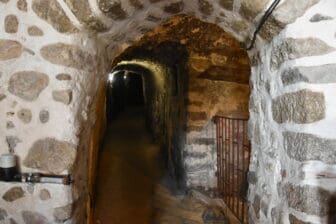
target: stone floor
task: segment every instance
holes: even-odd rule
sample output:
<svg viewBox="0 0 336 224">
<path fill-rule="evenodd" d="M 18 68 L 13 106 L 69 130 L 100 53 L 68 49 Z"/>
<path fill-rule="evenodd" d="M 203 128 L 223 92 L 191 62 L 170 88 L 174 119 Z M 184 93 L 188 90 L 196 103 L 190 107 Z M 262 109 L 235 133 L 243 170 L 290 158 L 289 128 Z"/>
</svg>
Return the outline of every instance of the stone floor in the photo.
<svg viewBox="0 0 336 224">
<path fill-rule="evenodd" d="M 216 224 L 222 224 L 229 223 L 224 215 L 220 206 L 213 204 L 204 196 L 194 191 L 190 191 L 187 195 L 181 196 L 176 196 L 167 186 L 167 178 L 164 178 L 162 167 L 160 163 L 159 146 L 152 143 L 150 136 L 145 130 L 141 110 L 132 108 L 127 110 L 116 120 L 109 125 L 100 158 L 99 173 L 97 183 L 96 203 L 94 220 L 95 224 L 199 224 L 203 223 Z"/>
</svg>

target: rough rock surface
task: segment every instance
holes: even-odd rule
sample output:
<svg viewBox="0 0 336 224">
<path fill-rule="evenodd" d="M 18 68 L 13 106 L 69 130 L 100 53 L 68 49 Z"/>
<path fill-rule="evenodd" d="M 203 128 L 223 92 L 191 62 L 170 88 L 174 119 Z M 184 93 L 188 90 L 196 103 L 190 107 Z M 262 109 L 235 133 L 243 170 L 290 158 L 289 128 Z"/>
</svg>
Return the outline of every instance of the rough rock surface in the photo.
<svg viewBox="0 0 336 224">
<path fill-rule="evenodd" d="M 311 18 L 309 21 L 315 23 L 315 22 L 319 22 L 328 20 L 332 20 L 333 18 L 333 17 L 325 15 L 323 15 L 318 13 L 316 14 L 312 17 Z"/>
<path fill-rule="evenodd" d="M 43 58 L 52 63 L 55 64 L 61 65 L 78 69 L 86 69 L 90 71 L 94 68 L 95 64 L 94 63 L 94 58 L 88 53 L 82 50 L 78 46 L 70 45 L 62 43 L 55 43 L 57 44 L 52 44 L 42 47 L 40 51 Z"/>
<path fill-rule="evenodd" d="M 23 51 L 23 46 L 17 41 L 4 39 L 0 39 L 0 61 L 5 60 L 7 60 L 20 57 Z"/>
<path fill-rule="evenodd" d="M 9 15 L 5 17 L 5 31 L 8 33 L 17 33 L 19 24 L 19 20 L 18 20 L 17 16 L 13 15 Z"/>
<path fill-rule="evenodd" d="M 107 29 L 103 23 L 97 18 L 96 18 L 91 10 L 89 2 L 86 0 L 67 0 L 65 1 L 71 10 L 80 21 L 89 28 L 92 29 L 99 31 L 104 31 Z"/>
<path fill-rule="evenodd" d="M 7 129 L 11 129 L 15 127 L 14 123 L 12 121 L 8 121 L 6 124 L 6 127 Z"/>
<path fill-rule="evenodd" d="M 0 101 L 1 101 L 6 98 L 6 95 L 4 94 L 0 94 Z"/>
<path fill-rule="evenodd" d="M 300 133 L 290 132 L 283 132 L 284 139 L 284 143 L 285 149 L 289 157 L 298 161 L 303 162 L 313 160 L 321 161 L 328 164 L 334 164 L 336 160 L 335 147 L 336 149 L 336 140 L 326 139 L 320 138 L 311 134 Z"/>
<path fill-rule="evenodd" d="M 31 26 L 29 27 L 28 28 L 28 34 L 31 36 L 43 36 L 44 34 L 44 33 L 39 27 L 35 26 Z"/>
<path fill-rule="evenodd" d="M 22 122 L 27 124 L 31 122 L 32 118 L 32 114 L 31 110 L 24 108 L 22 109 L 20 109 L 17 113 L 18 118 L 22 121 Z"/>
<path fill-rule="evenodd" d="M 300 39 L 288 38 L 279 43 L 276 43 L 272 51 L 271 62 L 271 68 L 274 70 L 278 69 L 281 64 L 286 61 L 309 56 L 317 56 L 327 54 L 331 52 L 335 51 L 335 49 L 327 44 L 323 41 L 319 39 L 315 38 L 302 38 Z"/>
<path fill-rule="evenodd" d="M 64 81 L 68 81 L 72 79 L 71 76 L 71 75 L 63 73 L 59 74 L 57 74 L 56 77 L 57 80 Z"/>
<path fill-rule="evenodd" d="M 5 209 L 1 208 L 0 209 L 0 221 L 3 221 L 8 215 Z"/>
<path fill-rule="evenodd" d="M 58 102 L 64 103 L 65 105 L 69 105 L 71 103 L 72 99 L 72 90 L 68 89 L 70 90 L 56 90 L 52 92 L 53 99 Z"/>
<path fill-rule="evenodd" d="M 104 0 L 97 0 L 100 10 L 106 14 L 108 16 L 115 20 L 122 20 L 126 19 L 128 15 L 127 14 L 125 10 L 123 9 L 122 5 L 122 1 L 118 0 L 114 1 Z"/>
<path fill-rule="evenodd" d="M 313 224 L 310 222 L 305 222 L 295 217 L 294 215 L 290 214 L 289 216 L 289 220 L 291 224 Z"/>
<path fill-rule="evenodd" d="M 51 197 L 50 192 L 46 189 L 42 189 L 39 194 L 39 198 L 43 201 L 49 200 Z"/>
<path fill-rule="evenodd" d="M 10 152 L 14 152 L 14 150 L 18 143 L 22 142 L 18 137 L 14 136 L 6 136 L 6 141 Z"/>
<path fill-rule="evenodd" d="M 72 210 L 73 205 L 71 204 L 61 207 L 55 208 L 53 214 L 54 217 L 56 222 L 59 223 L 63 223 L 67 220 L 71 218 Z"/>
<path fill-rule="evenodd" d="M 174 14 L 178 13 L 182 11 L 184 7 L 184 3 L 183 1 L 179 1 L 179 2 L 172 3 L 168 5 L 165 6 L 163 10 L 168 13 L 173 14 Z"/>
<path fill-rule="evenodd" d="M 29 211 L 23 211 L 21 212 L 22 216 L 23 220 L 24 220 L 25 224 L 49 224 L 49 223 L 46 217 L 45 217 L 41 214 L 37 212 Z"/>
<path fill-rule="evenodd" d="M 319 2 L 321 0 L 297 0 L 293 1 L 291 0 L 287 0 L 277 8 L 273 13 L 276 18 L 281 22 L 285 24 L 293 23 L 296 19 L 300 17 L 311 7 Z"/>
<path fill-rule="evenodd" d="M 47 123 L 49 120 L 49 115 L 50 117 L 49 112 L 49 111 L 44 109 L 42 110 L 41 110 L 39 114 L 39 118 L 42 124 L 43 123 Z"/>
<path fill-rule="evenodd" d="M 23 99 L 28 101 L 32 101 L 36 100 L 41 92 L 47 87 L 49 83 L 49 79 L 47 75 L 43 73 L 32 71 L 21 71 L 23 72 L 18 72 L 13 74 L 10 78 L 9 82 L 8 91 L 14 95 L 15 95 Z"/>
<path fill-rule="evenodd" d="M 71 144 L 63 141 L 59 141 L 55 139 L 51 138 L 47 138 L 43 139 L 37 140 L 29 150 L 28 154 L 23 162 L 24 166 L 28 167 L 42 170 L 50 173 L 59 174 L 63 172 L 72 168 L 76 155 L 76 151 L 75 147 Z"/>
<path fill-rule="evenodd" d="M 241 3 L 241 9 L 240 7 L 241 14 L 242 14 L 248 19 L 249 19 L 253 20 L 257 15 L 263 11 L 269 1 L 270 0 L 258 0 L 254 1 L 248 0 L 242 0 Z"/>
<path fill-rule="evenodd" d="M 234 0 L 219 0 L 219 5 L 228 10 L 232 10 L 233 8 L 233 4 Z"/>
<path fill-rule="evenodd" d="M 296 92 L 288 93 L 273 99 L 272 103 L 272 107 L 273 119 L 278 123 L 292 122 L 302 124 L 315 122 L 321 120 L 325 117 L 325 101 L 323 93 L 317 92 L 313 92 L 307 89 Z"/>
<path fill-rule="evenodd" d="M 27 4 L 26 0 L 18 0 L 17 4 L 17 8 L 22 11 L 27 12 Z"/>
<path fill-rule="evenodd" d="M 286 85 L 295 84 L 299 82 L 316 83 L 318 84 L 323 83 L 332 83 L 336 82 L 336 78 L 334 74 L 336 73 L 336 64 L 328 64 L 326 65 L 316 66 L 298 67 L 286 69 L 281 75 L 281 78 L 284 85 Z"/>
<path fill-rule="evenodd" d="M 310 186 L 302 186 L 290 184 L 286 184 L 284 188 L 285 193 L 288 201 L 288 205 L 292 208 L 297 210 L 301 212 L 304 212 L 308 214 L 320 216 L 324 216 L 328 214 L 328 209 L 329 201 L 331 196 L 329 192 L 321 188 Z"/>
<path fill-rule="evenodd" d="M 25 193 L 21 187 L 14 187 L 12 188 L 5 192 L 5 193 L 2 197 L 5 201 L 10 202 L 12 202 L 19 199 L 24 197 Z"/>
<path fill-rule="evenodd" d="M 199 11 L 203 14 L 207 16 L 210 16 L 213 12 L 214 9 L 213 8 L 212 4 L 206 0 L 200 0 L 198 1 L 199 7 Z"/>
<path fill-rule="evenodd" d="M 41 18 L 45 20 L 55 29 L 59 32 L 62 33 L 72 33 L 77 32 L 77 29 L 66 15 L 62 8 L 57 1 L 51 0 L 33 0 L 32 3 L 32 8 L 35 13 Z"/>
</svg>

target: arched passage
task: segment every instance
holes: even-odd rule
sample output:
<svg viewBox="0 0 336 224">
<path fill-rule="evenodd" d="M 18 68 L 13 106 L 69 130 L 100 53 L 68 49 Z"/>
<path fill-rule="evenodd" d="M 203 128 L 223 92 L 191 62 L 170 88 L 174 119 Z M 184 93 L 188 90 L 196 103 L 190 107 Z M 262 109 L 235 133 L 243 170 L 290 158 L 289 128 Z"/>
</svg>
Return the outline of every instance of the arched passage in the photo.
<svg viewBox="0 0 336 224">
<path fill-rule="evenodd" d="M 21 160 L 20 166 L 23 172 L 37 171 L 47 173 L 72 173 L 76 181 L 73 187 L 36 185 L 34 193 L 23 184 L 12 185 L 2 182 L 1 195 L 12 191 L 15 186 L 24 194 L 21 199 L 11 202 L 1 199 L 8 219 L 23 222 L 33 216 L 45 222 L 59 220 L 83 220 L 84 203 L 90 199 L 86 196 L 88 176 L 86 172 L 89 142 L 95 142 L 92 129 L 98 122 L 95 107 L 99 101 L 96 97 L 101 81 L 110 68 L 110 61 L 126 47 L 130 45 L 139 34 L 147 31 L 174 14 L 183 12 L 219 25 L 239 40 L 246 43 L 261 15 L 271 3 L 270 1 L 156 1 L 56 1 L 21 1 L 5 0 L 0 2 L 1 18 L 4 28 L 1 33 L 0 57 L 3 74 L 1 80 L 5 85 L 1 90 L 1 118 L 6 125 L 1 125 L 1 152 L 15 152 Z M 335 4 L 332 0 L 318 1 L 305 1 L 283 0 L 263 28 L 254 50 L 249 53 L 252 69 L 251 83 L 252 87 L 250 108 L 250 137 L 252 141 L 252 158 L 250 178 L 250 217 L 253 222 L 295 222 L 299 221 L 325 223 L 331 210 L 328 205 L 335 189 L 332 176 L 335 162 L 333 158 L 334 124 L 333 78 L 330 74 L 335 63 L 334 29 L 329 28 L 334 25 Z M 47 146 L 47 153 L 60 155 L 61 159 L 46 163 L 45 154 L 37 158 L 33 156 L 41 142 Z M 39 199 L 39 192 L 48 192 L 54 196 L 47 203 Z M 22 89 L 22 83 L 30 83 L 31 89 Z M 57 211 L 67 210 L 67 215 L 59 217 Z M 65 153 L 55 146 L 69 146 Z M 311 140 L 316 143 L 315 147 L 305 144 Z M 311 201 L 319 201 L 319 206 L 311 206 Z M 69 215 L 74 203 L 76 209 Z M 91 143 L 92 148 L 97 148 L 97 144 Z"/>
<path fill-rule="evenodd" d="M 168 21 L 127 49 L 114 60 L 111 73 L 116 75 L 118 71 L 132 71 L 143 75 L 146 107 L 145 113 L 147 126 L 156 142 L 161 145 L 164 158 L 162 162 L 168 170 L 169 176 L 172 179 L 170 185 L 176 186 L 181 193 L 192 188 L 213 194 L 217 192 L 218 187 L 216 173 L 217 169 L 216 130 L 213 120 L 215 116 L 224 116 L 232 118 L 243 118 L 248 119 L 248 109 L 249 88 L 248 84 L 250 69 L 246 52 L 233 38 L 218 27 L 187 16 L 178 16 Z M 242 177 L 246 174 L 238 174 Z"/>
</svg>

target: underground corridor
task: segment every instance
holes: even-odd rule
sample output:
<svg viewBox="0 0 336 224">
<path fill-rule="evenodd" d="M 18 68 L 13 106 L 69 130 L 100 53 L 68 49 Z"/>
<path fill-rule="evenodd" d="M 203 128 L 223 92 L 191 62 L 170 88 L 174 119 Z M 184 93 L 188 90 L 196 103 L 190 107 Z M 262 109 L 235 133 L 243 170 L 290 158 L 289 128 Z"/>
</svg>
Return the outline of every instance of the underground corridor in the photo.
<svg viewBox="0 0 336 224">
<path fill-rule="evenodd" d="M 250 149 L 247 132 L 249 85 L 250 68 L 246 51 L 229 35 L 217 27 L 186 16 L 179 16 L 157 28 L 160 32 L 154 31 L 146 35 L 134 45 L 128 48 L 115 59 L 112 70 L 106 77 L 106 110 L 107 126 L 102 148 L 99 157 L 94 204 L 94 223 L 100 223 L 224 223 L 247 223 L 247 182 L 246 177 L 248 169 Z M 221 43 L 214 44 L 219 38 Z"/>
<path fill-rule="evenodd" d="M 0 224 L 236 224 L 254 223 L 267 224 L 336 224 L 336 102 L 335 97 L 336 91 L 336 0 L 0 0 Z"/>
</svg>

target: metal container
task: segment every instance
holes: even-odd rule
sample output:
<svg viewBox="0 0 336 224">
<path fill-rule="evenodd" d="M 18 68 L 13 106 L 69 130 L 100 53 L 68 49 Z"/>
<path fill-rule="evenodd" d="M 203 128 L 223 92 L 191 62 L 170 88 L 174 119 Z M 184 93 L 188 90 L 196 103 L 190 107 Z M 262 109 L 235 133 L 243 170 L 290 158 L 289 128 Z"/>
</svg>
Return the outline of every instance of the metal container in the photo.
<svg viewBox="0 0 336 224">
<path fill-rule="evenodd" d="M 15 176 L 17 172 L 16 161 L 16 156 L 12 154 L 2 154 L 0 157 L 0 180 L 5 181 L 13 181 Z"/>
</svg>

